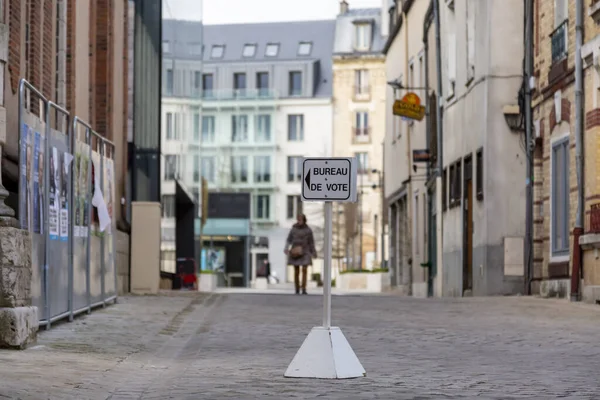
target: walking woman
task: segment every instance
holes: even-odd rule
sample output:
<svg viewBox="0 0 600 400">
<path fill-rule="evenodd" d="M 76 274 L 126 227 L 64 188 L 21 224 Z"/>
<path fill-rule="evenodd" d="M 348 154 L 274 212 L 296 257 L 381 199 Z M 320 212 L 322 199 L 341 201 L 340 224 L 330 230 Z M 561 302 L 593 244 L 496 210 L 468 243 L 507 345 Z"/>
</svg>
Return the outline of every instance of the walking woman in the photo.
<svg viewBox="0 0 600 400">
<path fill-rule="evenodd" d="M 311 229 L 307 224 L 307 220 L 305 214 L 300 214 L 297 218 L 297 223 L 294 224 L 288 235 L 286 245 L 284 252 L 288 257 L 288 265 L 294 265 L 294 278 L 296 294 L 300 294 L 300 289 L 302 289 L 302 294 L 306 294 L 307 269 L 309 265 L 312 265 L 312 259 L 317 257 L 314 241 L 313 233 Z M 300 269 L 302 269 L 302 281 L 300 285 Z"/>
</svg>

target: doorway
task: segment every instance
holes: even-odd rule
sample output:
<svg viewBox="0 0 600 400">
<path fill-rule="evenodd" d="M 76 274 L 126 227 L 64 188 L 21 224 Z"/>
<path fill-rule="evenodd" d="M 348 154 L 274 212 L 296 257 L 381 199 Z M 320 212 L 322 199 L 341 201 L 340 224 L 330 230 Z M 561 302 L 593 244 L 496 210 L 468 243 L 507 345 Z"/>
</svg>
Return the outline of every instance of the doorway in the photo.
<svg viewBox="0 0 600 400">
<path fill-rule="evenodd" d="M 434 282 L 437 272 L 437 224 L 436 217 L 437 219 L 436 206 L 436 195 L 435 190 L 429 191 L 428 202 L 428 260 L 427 289 L 428 297 L 434 297 Z"/>
<path fill-rule="evenodd" d="M 469 156 L 464 159 L 464 175 L 463 208 L 463 232 L 464 236 L 463 245 L 463 296 L 467 296 L 472 295 L 473 285 L 473 268 L 472 264 L 473 254 L 473 213 L 472 166 L 472 157 Z"/>
</svg>

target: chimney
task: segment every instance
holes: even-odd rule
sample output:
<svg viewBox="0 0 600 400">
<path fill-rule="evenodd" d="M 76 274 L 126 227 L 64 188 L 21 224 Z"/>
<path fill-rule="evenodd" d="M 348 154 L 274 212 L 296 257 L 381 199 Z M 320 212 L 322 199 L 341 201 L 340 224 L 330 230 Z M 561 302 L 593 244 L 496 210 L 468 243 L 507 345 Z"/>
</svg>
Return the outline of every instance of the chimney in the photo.
<svg viewBox="0 0 600 400">
<path fill-rule="evenodd" d="M 340 15 L 343 15 L 347 13 L 349 9 L 349 5 L 347 1 L 345 0 L 341 0 L 340 3 Z"/>
</svg>

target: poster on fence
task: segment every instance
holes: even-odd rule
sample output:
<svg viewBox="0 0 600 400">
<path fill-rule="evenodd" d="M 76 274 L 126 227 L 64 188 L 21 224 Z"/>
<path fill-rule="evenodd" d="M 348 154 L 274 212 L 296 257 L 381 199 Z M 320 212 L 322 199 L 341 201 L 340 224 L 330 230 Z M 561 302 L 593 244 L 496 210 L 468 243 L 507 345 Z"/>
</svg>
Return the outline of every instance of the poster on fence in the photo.
<svg viewBox="0 0 600 400">
<path fill-rule="evenodd" d="M 76 149 L 74 171 L 74 201 L 75 210 L 74 233 L 75 237 L 88 237 L 89 218 L 88 195 L 87 197 L 89 179 L 88 175 L 89 165 L 89 155 L 90 149 L 89 145 L 78 141 L 76 144 Z"/>
<path fill-rule="evenodd" d="M 68 241 L 69 233 L 69 205 L 68 200 L 69 198 L 68 193 L 69 171 L 73 158 L 71 154 L 67 152 L 62 152 L 59 164 L 61 171 L 60 210 L 60 241 Z"/>
<path fill-rule="evenodd" d="M 39 132 L 35 132 L 33 151 L 33 217 L 33 233 L 43 234 L 45 232 L 44 221 L 44 210 L 45 206 L 44 189 L 44 160 L 45 136 L 43 132 Z"/>
<path fill-rule="evenodd" d="M 34 134 L 32 127 L 23 122 L 21 131 L 20 160 L 20 172 L 21 176 L 20 180 L 19 209 L 19 216 L 21 229 L 31 230 L 31 223 L 30 216 L 32 205 L 32 164 L 33 158 L 32 145 Z"/>
<path fill-rule="evenodd" d="M 111 222 L 113 221 L 113 215 L 114 193 L 114 164 L 113 160 L 108 158 L 104 158 L 104 189 L 104 195 L 107 212 Z M 111 233 L 112 227 L 112 223 L 109 223 L 108 228 L 108 232 Z"/>
<path fill-rule="evenodd" d="M 50 148 L 49 171 L 49 213 L 48 217 L 49 227 L 49 234 L 50 240 L 58 240 L 59 236 L 59 193 L 60 183 L 58 163 L 58 159 L 59 153 L 57 148 L 53 146 Z"/>
</svg>

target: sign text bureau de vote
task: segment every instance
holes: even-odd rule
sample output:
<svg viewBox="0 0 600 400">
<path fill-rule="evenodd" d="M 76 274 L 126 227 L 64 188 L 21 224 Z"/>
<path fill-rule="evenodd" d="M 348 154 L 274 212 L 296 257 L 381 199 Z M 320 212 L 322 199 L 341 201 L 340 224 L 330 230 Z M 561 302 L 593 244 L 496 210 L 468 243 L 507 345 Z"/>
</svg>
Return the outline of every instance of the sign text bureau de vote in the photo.
<svg viewBox="0 0 600 400">
<path fill-rule="evenodd" d="M 325 201 L 348 202 L 356 202 L 357 198 L 356 178 L 357 174 L 356 162 L 356 158 L 305 158 L 303 161 L 303 173 L 302 196 L 302 201 Z"/>
</svg>

